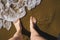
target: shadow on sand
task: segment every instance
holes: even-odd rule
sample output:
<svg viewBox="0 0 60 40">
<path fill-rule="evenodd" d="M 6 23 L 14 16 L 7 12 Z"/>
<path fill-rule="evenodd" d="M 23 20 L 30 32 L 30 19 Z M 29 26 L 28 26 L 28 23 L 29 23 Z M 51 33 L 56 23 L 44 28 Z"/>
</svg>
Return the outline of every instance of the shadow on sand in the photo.
<svg viewBox="0 0 60 40">
<path fill-rule="evenodd" d="M 48 40 L 57 40 L 57 38 L 47 33 L 46 33 L 39 29 L 40 28 L 36 25 L 38 24 L 34 24 L 34 28 L 40 35 L 41 36 L 47 39 Z M 31 33 L 25 29 L 21 21 L 22 29 L 22 34 L 23 34 L 29 37 L 30 39 L 30 35 Z"/>
</svg>

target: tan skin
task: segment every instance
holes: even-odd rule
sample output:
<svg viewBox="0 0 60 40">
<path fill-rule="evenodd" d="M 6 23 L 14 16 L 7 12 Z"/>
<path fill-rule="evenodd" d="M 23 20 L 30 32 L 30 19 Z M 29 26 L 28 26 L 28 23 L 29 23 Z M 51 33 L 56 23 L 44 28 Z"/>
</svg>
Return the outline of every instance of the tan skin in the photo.
<svg viewBox="0 0 60 40">
<path fill-rule="evenodd" d="M 38 35 L 39 35 L 35 30 L 33 27 L 35 26 L 32 24 L 36 23 L 36 19 L 35 18 L 31 16 L 30 19 L 30 29 L 31 35 L 30 40 L 46 40 L 46 39 L 40 36 L 35 36 Z M 16 32 L 13 37 L 8 40 L 23 40 L 23 36 L 21 32 L 21 28 L 22 30 L 21 26 L 22 27 L 20 23 L 20 20 L 18 18 L 14 23 L 13 21 L 14 26 L 15 24 Z"/>
</svg>

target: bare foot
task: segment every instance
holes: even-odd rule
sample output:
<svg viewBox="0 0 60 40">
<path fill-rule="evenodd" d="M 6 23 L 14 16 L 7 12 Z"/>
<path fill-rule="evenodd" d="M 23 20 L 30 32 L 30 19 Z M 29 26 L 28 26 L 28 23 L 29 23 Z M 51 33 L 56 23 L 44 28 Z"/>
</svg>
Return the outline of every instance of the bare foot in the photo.
<svg viewBox="0 0 60 40">
<path fill-rule="evenodd" d="M 19 19 L 18 19 L 14 22 L 13 23 L 16 29 L 16 33 L 14 34 L 12 38 L 8 39 L 11 40 L 23 40 L 23 37 L 21 31 L 22 27 L 21 29 L 21 24 Z"/>
<path fill-rule="evenodd" d="M 14 22 L 13 23 L 17 31 L 21 31 L 21 24 L 19 19 L 18 19 Z"/>
<path fill-rule="evenodd" d="M 32 34 L 35 35 L 39 35 L 35 30 L 34 28 L 34 24 L 36 24 L 36 19 L 34 17 L 30 17 L 30 26 L 31 36 Z"/>
<path fill-rule="evenodd" d="M 34 24 L 36 24 L 36 19 L 34 17 L 30 17 L 30 29 L 31 35 L 30 40 L 45 40 L 43 37 L 39 36 L 38 32 L 34 29 Z"/>
</svg>

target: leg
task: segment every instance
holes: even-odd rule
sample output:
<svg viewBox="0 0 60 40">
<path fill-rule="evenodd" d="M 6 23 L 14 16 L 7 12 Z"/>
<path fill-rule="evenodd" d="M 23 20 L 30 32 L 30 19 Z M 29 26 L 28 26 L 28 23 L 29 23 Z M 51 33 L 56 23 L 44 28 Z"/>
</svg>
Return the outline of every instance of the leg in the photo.
<svg viewBox="0 0 60 40">
<path fill-rule="evenodd" d="M 45 40 L 43 37 L 39 36 L 38 32 L 34 29 L 34 24 L 36 24 L 36 19 L 34 17 L 30 17 L 30 29 L 31 35 L 30 40 Z"/>
</svg>

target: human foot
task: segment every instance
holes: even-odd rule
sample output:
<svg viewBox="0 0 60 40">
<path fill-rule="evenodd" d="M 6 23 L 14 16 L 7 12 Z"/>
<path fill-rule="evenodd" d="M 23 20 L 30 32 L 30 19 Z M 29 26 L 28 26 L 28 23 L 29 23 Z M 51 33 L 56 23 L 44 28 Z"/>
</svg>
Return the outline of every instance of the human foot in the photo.
<svg viewBox="0 0 60 40">
<path fill-rule="evenodd" d="M 21 31 L 21 24 L 19 19 L 18 19 L 12 23 L 14 24 L 14 25 L 17 31 Z"/>
<path fill-rule="evenodd" d="M 19 19 L 18 19 L 14 22 L 13 23 L 17 31 L 16 32 L 13 36 L 13 37 L 8 40 L 23 40 L 23 37 L 21 31 L 21 24 Z"/>
<path fill-rule="evenodd" d="M 39 35 L 35 29 L 34 28 L 34 24 L 36 24 L 36 19 L 35 18 L 31 16 L 30 19 L 30 31 L 32 36 L 32 34 L 35 35 Z"/>
<path fill-rule="evenodd" d="M 30 40 L 46 40 L 41 36 L 40 36 L 38 32 L 34 29 L 34 24 L 38 25 L 35 23 L 37 22 L 35 18 L 34 17 L 30 17 L 30 31 L 31 33 Z"/>
</svg>

